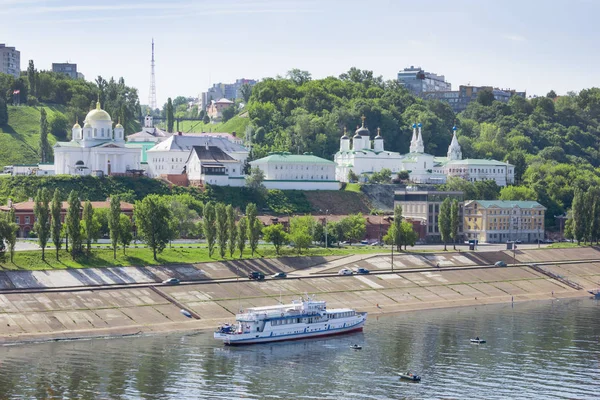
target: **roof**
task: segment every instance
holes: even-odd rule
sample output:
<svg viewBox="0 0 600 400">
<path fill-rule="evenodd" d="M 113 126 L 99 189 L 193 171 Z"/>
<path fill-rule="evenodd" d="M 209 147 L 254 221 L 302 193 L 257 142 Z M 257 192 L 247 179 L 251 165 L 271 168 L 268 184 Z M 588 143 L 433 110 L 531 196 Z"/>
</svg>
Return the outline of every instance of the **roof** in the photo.
<svg viewBox="0 0 600 400">
<path fill-rule="evenodd" d="M 244 146 L 232 142 L 226 138 L 209 136 L 189 135 L 182 134 L 182 135 L 177 134 L 172 136 L 148 150 L 149 152 L 166 151 L 183 151 L 187 152 L 191 151 L 194 146 L 204 146 L 208 143 L 209 146 L 216 146 L 226 152 L 249 152 Z"/>
<path fill-rule="evenodd" d="M 513 166 L 505 162 L 489 159 L 463 159 L 461 160 L 450 160 L 445 163 L 447 165 L 472 165 L 493 166 L 507 166 L 505 165 Z M 442 157 L 436 158 L 436 162 L 438 159 L 442 159 Z M 444 161 L 439 161 L 442 162 Z"/>
<path fill-rule="evenodd" d="M 239 162 L 224 152 L 219 147 L 215 146 L 197 146 L 193 146 L 192 152 L 197 155 L 199 160 L 205 165 L 206 162 L 211 163 L 234 163 Z"/>
<path fill-rule="evenodd" d="M 542 208 L 547 209 L 536 201 L 523 201 L 501 200 L 473 200 L 473 202 L 477 202 L 480 206 L 487 209 L 492 207 L 499 208 L 516 208 L 514 207 L 523 208 Z"/>
<path fill-rule="evenodd" d="M 221 98 L 221 99 L 215 102 L 218 104 L 233 104 L 234 102 L 230 100 L 225 98 Z"/>
<path fill-rule="evenodd" d="M 335 164 L 335 162 L 322 158 L 316 156 L 311 154 L 297 155 L 292 154 L 288 152 L 276 152 L 269 155 L 263 158 L 250 162 L 251 165 L 263 164 L 272 163 L 297 163 L 320 164 Z"/>
<path fill-rule="evenodd" d="M 33 211 L 35 203 L 34 201 L 24 201 L 26 202 L 14 203 L 12 205 L 16 212 L 17 211 Z M 91 204 L 94 209 L 99 208 L 110 208 L 110 201 L 92 201 Z M 133 204 L 121 201 L 121 211 L 133 211 L 134 208 Z M 63 201 L 61 206 L 62 210 L 68 209 L 68 202 Z M 10 207 L 6 206 L 0 206 L 0 211 L 9 211 Z M 82 200 L 82 206 L 86 203 Z"/>
<path fill-rule="evenodd" d="M 132 138 L 147 137 L 168 137 L 173 135 L 160 129 L 155 127 L 144 127 L 143 130 L 127 136 L 128 139 Z M 152 129 L 152 133 L 148 132 Z"/>
</svg>

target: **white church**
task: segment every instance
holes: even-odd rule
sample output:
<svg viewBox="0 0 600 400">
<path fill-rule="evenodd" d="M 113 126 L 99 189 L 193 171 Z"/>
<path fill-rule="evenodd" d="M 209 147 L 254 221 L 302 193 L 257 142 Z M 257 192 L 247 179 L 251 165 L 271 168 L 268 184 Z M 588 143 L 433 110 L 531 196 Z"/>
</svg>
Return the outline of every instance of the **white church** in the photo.
<svg viewBox="0 0 600 400">
<path fill-rule="evenodd" d="M 98 101 L 95 109 L 90 111 L 85 118 L 83 129 L 77 122 L 72 129 L 72 139 L 68 142 L 57 142 L 54 146 L 55 163 L 54 164 L 55 174 L 82 175 L 89 175 L 100 176 L 118 174 L 140 169 L 140 150 L 136 148 L 129 148 L 125 146 L 124 127 L 119 123 L 113 128 L 113 122 L 110 116 L 106 111 L 102 110 Z"/>
<path fill-rule="evenodd" d="M 484 159 L 462 159 L 462 152 L 456 136 L 456 127 L 453 127 L 453 137 L 447 153 L 447 157 L 438 157 L 425 153 L 421 124 L 413 124 L 413 132 L 409 153 L 403 155 L 396 152 L 392 152 L 384 150 L 384 140 L 378 128 L 376 137 L 371 141 L 369 129 L 365 128 L 363 115 L 362 126 L 357 130 L 351 140 L 344 129 L 344 134 L 340 140 L 340 150 L 335 154 L 334 159 L 336 166 L 336 180 L 347 183 L 350 170 L 358 176 L 371 174 L 380 171 L 385 168 L 391 170 L 394 175 L 402 171 L 408 171 L 412 183 L 440 184 L 446 182 L 448 176 L 457 176 L 472 182 L 484 180 L 493 180 L 500 186 L 514 183 L 514 165 L 499 161 Z"/>
</svg>

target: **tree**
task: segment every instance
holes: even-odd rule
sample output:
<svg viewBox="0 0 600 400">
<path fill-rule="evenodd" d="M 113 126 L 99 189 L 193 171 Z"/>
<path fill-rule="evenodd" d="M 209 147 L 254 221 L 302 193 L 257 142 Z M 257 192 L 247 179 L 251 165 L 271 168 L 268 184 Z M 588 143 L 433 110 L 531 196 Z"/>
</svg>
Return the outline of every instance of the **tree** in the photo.
<svg viewBox="0 0 600 400">
<path fill-rule="evenodd" d="M 451 229 L 451 201 L 449 197 L 446 197 L 442 203 L 440 209 L 438 219 L 438 225 L 442 241 L 444 242 L 444 251 L 447 251 L 446 243 L 450 237 Z"/>
<path fill-rule="evenodd" d="M 397 173 L 397 179 L 400 181 L 406 181 L 410 179 L 410 175 L 408 171 L 404 170 Z"/>
<path fill-rule="evenodd" d="M 36 74 L 37 74 L 34 66 L 34 62 L 33 60 L 29 60 L 28 68 L 27 71 L 27 75 L 29 86 L 30 91 L 33 95 L 37 96 L 36 87 Z"/>
<path fill-rule="evenodd" d="M 205 125 L 210 123 L 210 118 L 208 114 L 205 114 L 203 118 L 203 122 Z"/>
<path fill-rule="evenodd" d="M 418 238 L 418 233 L 414 231 L 413 226 L 409 221 L 403 220 L 400 227 L 401 232 L 401 236 L 406 252 L 407 245 L 414 246 Z"/>
<path fill-rule="evenodd" d="M 226 122 L 235 116 L 237 107 L 236 106 L 235 104 L 234 104 L 222 110 L 222 122 Z"/>
<path fill-rule="evenodd" d="M 392 174 L 390 169 L 384 168 L 378 172 L 374 172 L 371 176 L 369 180 L 370 183 L 379 183 L 384 184 L 391 183 L 392 178 Z"/>
<path fill-rule="evenodd" d="M 225 257 L 227 246 L 228 232 L 228 228 L 226 208 L 223 203 L 217 203 L 215 208 L 216 220 L 216 228 L 217 242 L 219 249 L 219 253 L 221 258 Z"/>
<path fill-rule="evenodd" d="M 364 238 L 366 233 L 366 222 L 365 218 L 360 213 L 356 213 L 358 214 L 351 215 L 343 219 L 345 227 L 344 228 L 346 231 L 346 237 L 351 240 L 358 242 Z"/>
<path fill-rule="evenodd" d="M 558 97 L 555 91 L 553 90 L 551 90 L 547 93 L 546 97 L 554 100 L 555 99 Z"/>
<path fill-rule="evenodd" d="M 142 200 L 135 203 L 134 213 L 138 234 L 145 243 L 152 249 L 154 260 L 157 261 L 157 254 L 163 251 L 171 236 L 169 221 L 172 217 L 169 208 L 161 198 L 157 195 L 148 195 Z"/>
<path fill-rule="evenodd" d="M 65 220 L 66 232 L 71 245 L 71 255 L 74 257 L 81 253 L 82 238 L 80 218 L 81 204 L 77 192 L 73 191 L 70 192 L 68 199 L 68 208 Z"/>
<path fill-rule="evenodd" d="M 248 229 L 248 238 L 252 256 L 253 256 L 257 248 L 260 235 L 262 229 L 261 224 L 257 217 L 257 206 L 253 203 L 249 203 L 246 208 L 246 213 Z"/>
<path fill-rule="evenodd" d="M 50 236 L 50 212 L 49 208 L 50 196 L 49 192 L 47 188 L 39 189 L 36 196 L 34 208 L 35 221 L 34 228 L 38 237 L 38 243 L 42 250 L 42 260 L 45 260 L 45 248 Z"/>
<path fill-rule="evenodd" d="M 262 230 L 263 235 L 263 239 L 267 242 L 271 242 L 275 248 L 277 256 L 280 254 L 280 247 L 285 244 L 289 242 L 289 236 L 285 231 L 283 225 L 279 224 L 273 224 L 266 227 Z"/>
<path fill-rule="evenodd" d="M 308 248 L 312 241 L 313 237 L 312 232 L 312 228 L 314 225 L 314 218 L 310 216 L 298 216 L 290 219 L 290 230 L 289 239 L 293 244 L 298 253 L 302 253 L 302 250 Z"/>
<path fill-rule="evenodd" d="M 529 187 L 525 186 L 506 186 L 501 189 L 500 192 L 499 200 L 511 200 L 515 201 L 528 200 L 533 201 L 537 200 L 537 194 L 534 190 Z"/>
<path fill-rule="evenodd" d="M 494 100 L 495 100 L 494 95 L 491 89 L 486 88 L 484 89 L 479 91 L 477 95 L 477 102 L 482 105 L 485 106 L 491 106 Z"/>
<path fill-rule="evenodd" d="M 242 96 L 244 102 L 247 103 L 250 99 L 252 91 L 252 87 L 250 84 L 246 83 L 244 83 L 240 88 L 240 92 Z"/>
<path fill-rule="evenodd" d="M 348 182 L 357 182 L 359 178 L 353 171 L 354 170 L 349 170 L 348 173 L 348 177 L 347 175 Z"/>
<path fill-rule="evenodd" d="M 389 235 L 392 241 L 391 244 L 396 246 L 399 251 L 404 243 L 404 239 L 402 235 L 402 231 L 401 226 L 403 218 L 402 214 L 403 210 L 401 205 L 397 204 L 394 208 L 394 217 L 392 225 L 391 224 L 392 231 Z"/>
<path fill-rule="evenodd" d="M 173 131 L 174 123 L 173 106 L 170 96 L 168 99 L 166 111 L 167 127 L 167 131 L 170 133 L 174 132 Z"/>
<path fill-rule="evenodd" d="M 126 253 L 126 249 L 130 244 L 133 238 L 133 226 L 131 220 L 128 216 L 124 214 L 120 214 L 119 229 L 119 241 L 123 248 L 123 255 L 127 254 Z"/>
<path fill-rule="evenodd" d="M 265 177 L 264 172 L 258 167 L 251 168 L 249 177 L 246 180 L 246 186 L 263 194 L 267 191 L 263 183 Z"/>
<path fill-rule="evenodd" d="M 243 256 L 243 253 L 245 248 L 247 237 L 248 226 L 247 225 L 247 219 L 246 217 L 242 217 L 239 221 L 237 227 L 238 234 L 237 235 L 237 247 L 240 253 L 240 260 Z"/>
<path fill-rule="evenodd" d="M 48 125 L 46 112 L 43 106 L 40 111 L 40 138 L 39 147 L 41 162 L 43 163 L 47 163 L 52 161 L 52 150 L 48 140 Z"/>
<path fill-rule="evenodd" d="M 233 257 L 236 247 L 236 241 L 238 233 L 236 226 L 236 220 L 235 211 L 232 205 L 230 203 L 226 208 L 228 238 L 227 238 L 230 257 Z"/>
<path fill-rule="evenodd" d="M 204 208 L 203 221 L 203 229 L 204 235 L 207 241 L 209 253 L 209 257 L 212 257 L 213 252 L 216 239 L 216 230 L 215 221 L 216 217 L 215 212 L 215 203 L 211 201 L 206 204 Z"/>
<path fill-rule="evenodd" d="M 62 202 L 61 202 L 59 189 L 57 188 L 54 192 L 53 199 L 52 197 L 51 212 L 52 238 L 56 251 L 56 260 L 59 261 L 59 253 L 62 243 L 62 237 L 61 233 L 62 229 L 61 213 L 62 207 Z"/>
<path fill-rule="evenodd" d="M 586 214 L 584 193 L 581 189 L 577 189 L 575 192 L 572 204 L 572 225 L 573 235 L 579 245 L 584 238 L 586 233 L 587 228 L 586 219 L 587 215 Z"/>
<path fill-rule="evenodd" d="M 450 237 L 453 242 L 453 249 L 456 250 L 456 242 L 458 238 L 459 232 L 459 225 L 460 221 L 459 214 L 459 204 L 457 199 L 452 200 L 450 213 L 451 225 Z"/>
<path fill-rule="evenodd" d="M 4 126 L 8 125 L 9 120 L 8 111 L 6 100 L 2 97 L 0 92 L 0 126 Z"/>
<path fill-rule="evenodd" d="M 83 220 L 82 222 L 85 235 L 86 243 L 86 250 L 89 255 L 91 252 L 91 244 L 93 240 L 97 240 L 99 234 L 100 224 L 94 215 L 94 210 L 90 201 L 89 200 L 85 202 L 83 209 Z"/>
<path fill-rule="evenodd" d="M 120 200 L 119 196 L 114 196 L 110 198 L 110 210 L 108 214 L 108 225 L 112 248 L 113 248 L 113 256 L 116 260 L 116 253 L 119 241 L 121 207 Z"/>
<path fill-rule="evenodd" d="M 296 68 L 287 72 L 287 77 L 295 84 L 299 86 L 304 84 L 308 82 L 312 79 L 311 76 L 310 72 L 302 70 Z"/>
<path fill-rule="evenodd" d="M 564 233 L 564 237 L 567 239 L 572 240 L 576 237 L 574 235 L 573 222 L 572 213 L 568 213 L 568 217 L 566 221 L 565 220 Z"/>
<path fill-rule="evenodd" d="M 180 196 L 173 196 L 169 204 L 173 216 L 172 223 L 172 229 L 174 238 L 178 237 L 183 238 L 188 238 L 191 232 L 195 231 L 195 222 L 199 217 L 199 213 L 194 209 L 190 208 L 190 206 L 194 206 L 190 203 L 184 203 L 185 199 Z"/>
<path fill-rule="evenodd" d="M 68 121 L 66 117 L 61 113 L 56 112 L 51 120 L 50 125 L 50 131 L 55 137 L 60 138 L 66 138 L 68 129 Z"/>
<path fill-rule="evenodd" d="M 7 218 L 6 223 L 7 232 L 5 232 L 6 238 L 7 243 L 8 242 L 10 254 L 10 261 L 13 262 L 14 254 L 17 238 L 17 234 L 19 227 L 15 222 L 15 211 L 13 206 L 9 213 L 4 217 Z"/>
</svg>

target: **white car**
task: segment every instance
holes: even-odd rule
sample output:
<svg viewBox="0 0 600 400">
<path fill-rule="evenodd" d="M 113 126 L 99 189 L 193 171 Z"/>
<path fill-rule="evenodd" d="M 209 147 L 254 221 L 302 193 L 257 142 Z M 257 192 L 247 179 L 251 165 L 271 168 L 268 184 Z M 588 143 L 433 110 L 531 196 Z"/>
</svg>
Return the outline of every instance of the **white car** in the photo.
<svg viewBox="0 0 600 400">
<path fill-rule="evenodd" d="M 345 269 L 341 269 L 338 273 L 338 275 L 353 275 L 353 273 L 350 269 L 344 268 Z"/>
</svg>

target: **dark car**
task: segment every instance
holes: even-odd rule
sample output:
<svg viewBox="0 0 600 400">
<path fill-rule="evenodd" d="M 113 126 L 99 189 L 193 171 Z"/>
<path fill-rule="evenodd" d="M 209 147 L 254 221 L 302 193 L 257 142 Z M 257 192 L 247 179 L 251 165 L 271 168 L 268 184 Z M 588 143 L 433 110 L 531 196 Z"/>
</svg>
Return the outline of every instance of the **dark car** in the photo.
<svg viewBox="0 0 600 400">
<path fill-rule="evenodd" d="M 497 261 L 494 265 L 497 267 L 506 267 L 507 265 L 504 261 L 500 260 L 501 261 Z"/>
<path fill-rule="evenodd" d="M 368 274 L 371 272 L 368 269 L 364 268 L 357 268 L 355 271 L 356 274 Z"/>
<path fill-rule="evenodd" d="M 284 272 L 279 272 L 274 274 L 270 277 L 273 279 L 282 279 L 287 277 L 287 274 Z"/>
<path fill-rule="evenodd" d="M 254 280 L 261 281 L 265 279 L 265 275 L 261 272 L 254 271 L 249 273 L 248 277 L 250 280 Z"/>
</svg>

